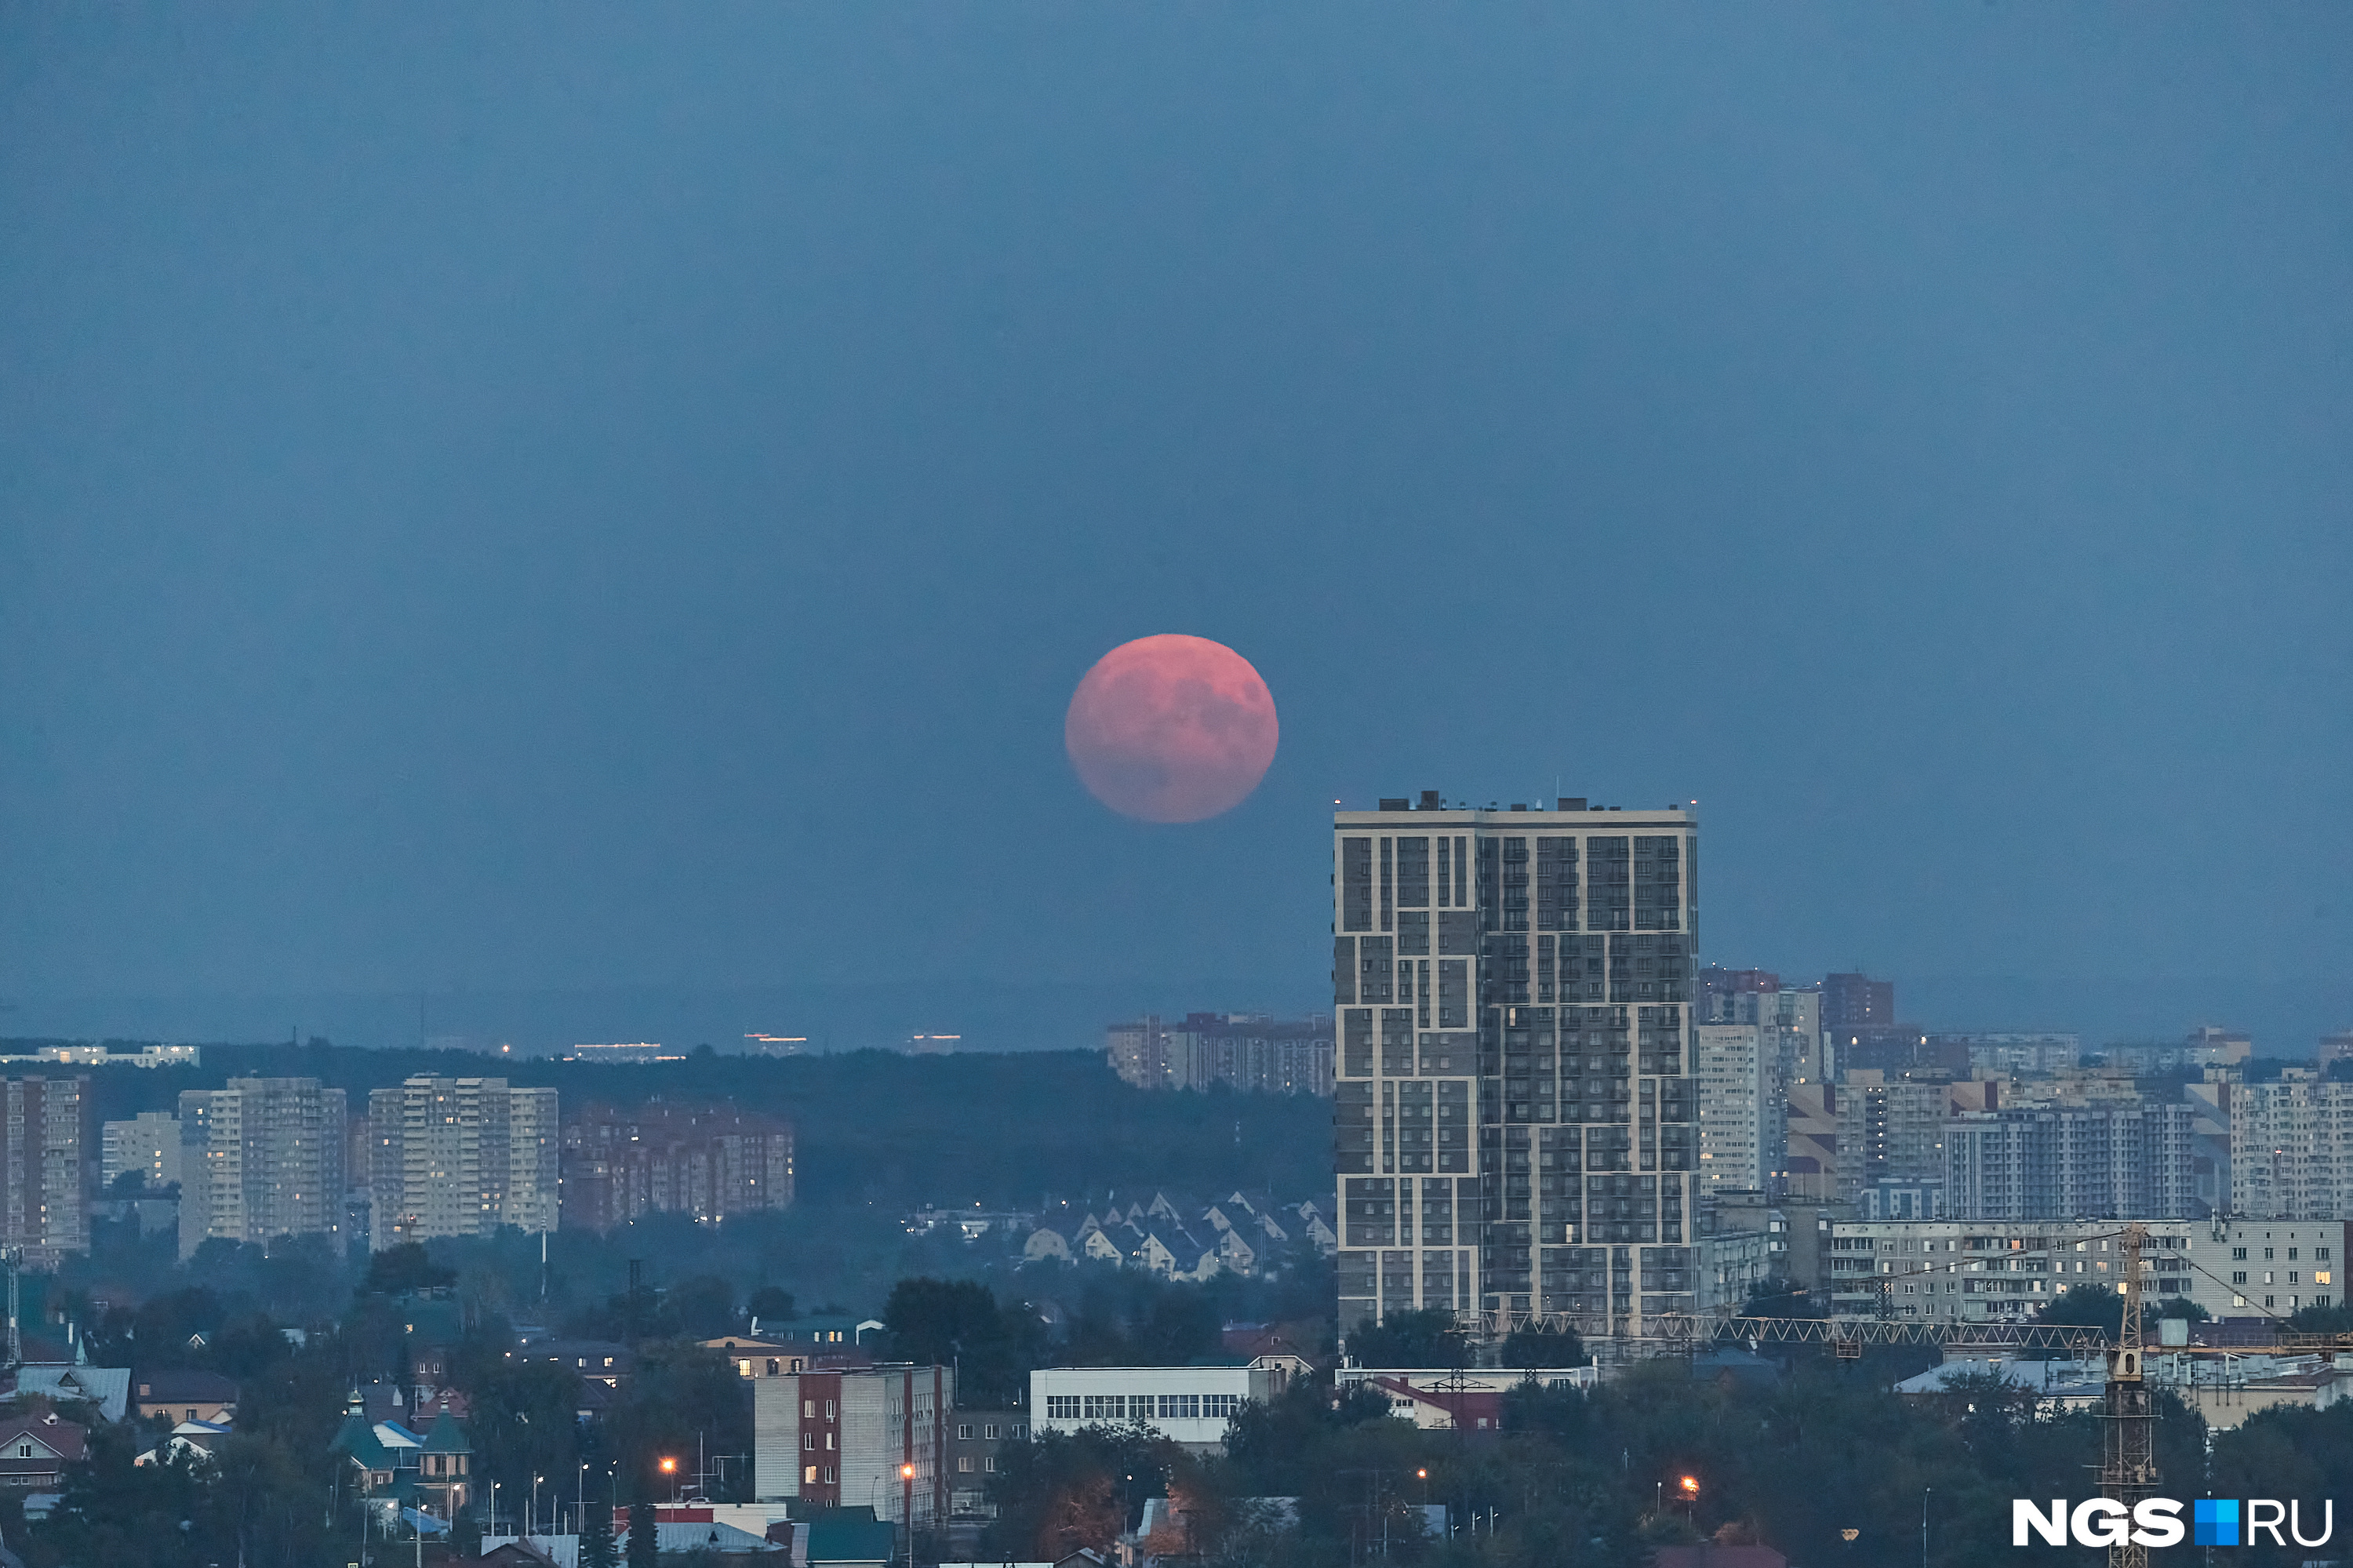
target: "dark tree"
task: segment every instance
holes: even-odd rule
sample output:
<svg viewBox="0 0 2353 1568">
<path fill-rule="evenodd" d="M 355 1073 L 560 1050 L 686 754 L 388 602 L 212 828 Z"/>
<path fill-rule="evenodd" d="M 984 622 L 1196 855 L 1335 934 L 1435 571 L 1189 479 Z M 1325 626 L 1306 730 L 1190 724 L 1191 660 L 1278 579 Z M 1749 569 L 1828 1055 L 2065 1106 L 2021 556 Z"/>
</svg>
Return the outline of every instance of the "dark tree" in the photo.
<svg viewBox="0 0 2353 1568">
<path fill-rule="evenodd" d="M 1463 1361 L 1468 1346 L 1451 1313 L 1438 1308 L 1421 1311 L 1393 1313 L 1380 1322 L 1365 1319 L 1347 1335 L 1346 1350 L 1350 1358 L 1360 1366 L 1406 1368 L 1450 1367 Z"/>
<path fill-rule="evenodd" d="M 586 1505 L 586 1517 L 579 1524 L 578 1563 L 581 1568 L 617 1568 L 613 1534 L 611 1509 L 601 1499 L 592 1499 Z"/>
<path fill-rule="evenodd" d="M 634 1490 L 629 1514 L 626 1559 L 628 1568 L 658 1568 L 659 1552 L 658 1526 L 652 1492 L 641 1478 Z"/>
<path fill-rule="evenodd" d="M 417 1290 L 443 1287 L 456 1283 L 456 1271 L 432 1264 L 422 1244 L 406 1242 L 374 1255 L 362 1289 L 395 1296 Z"/>
<path fill-rule="evenodd" d="M 1498 1359 L 1503 1367 L 1535 1370 L 1583 1366 L 1588 1359 L 1580 1337 L 1571 1329 L 1533 1324 L 1514 1330 L 1501 1345 Z"/>
</svg>

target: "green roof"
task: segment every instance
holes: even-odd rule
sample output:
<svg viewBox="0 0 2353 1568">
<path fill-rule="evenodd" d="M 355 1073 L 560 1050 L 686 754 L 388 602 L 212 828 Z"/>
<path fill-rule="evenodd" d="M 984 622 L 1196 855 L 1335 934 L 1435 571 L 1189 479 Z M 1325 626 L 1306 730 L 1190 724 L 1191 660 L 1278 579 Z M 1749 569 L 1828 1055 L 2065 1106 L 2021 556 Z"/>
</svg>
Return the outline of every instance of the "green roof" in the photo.
<svg viewBox="0 0 2353 1568">
<path fill-rule="evenodd" d="M 839 1510 L 818 1515 L 810 1520 L 807 1559 L 812 1565 L 828 1563 L 889 1563 L 896 1550 L 895 1526 L 876 1520 L 871 1507 Z"/>
<path fill-rule="evenodd" d="M 361 1414 L 349 1414 L 329 1446 L 329 1452 L 343 1452 L 369 1469 L 392 1469 L 397 1467 L 390 1451 L 376 1435 L 373 1426 Z"/>
<path fill-rule="evenodd" d="M 437 1418 L 422 1446 L 422 1452 L 440 1454 L 470 1454 L 470 1449 L 463 1423 L 444 1410 Z"/>
</svg>

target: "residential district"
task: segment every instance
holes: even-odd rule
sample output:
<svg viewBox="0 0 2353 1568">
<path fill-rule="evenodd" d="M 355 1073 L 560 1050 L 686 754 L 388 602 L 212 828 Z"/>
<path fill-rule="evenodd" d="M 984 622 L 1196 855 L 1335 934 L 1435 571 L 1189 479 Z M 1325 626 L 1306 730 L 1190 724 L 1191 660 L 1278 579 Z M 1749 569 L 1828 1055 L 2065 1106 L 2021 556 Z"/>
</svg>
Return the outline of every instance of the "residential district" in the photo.
<svg viewBox="0 0 2353 1568">
<path fill-rule="evenodd" d="M 723 1277 L 652 1279 L 545 1323 L 550 1236 L 617 1234 L 660 1218 L 722 1240 L 795 1205 L 796 1130 L 787 1115 L 659 1094 L 681 1057 L 652 1045 L 575 1050 L 639 1097 L 575 1104 L 500 1075 L 417 1075 L 358 1095 L 304 1075 L 234 1075 L 121 1118 L 93 1117 L 100 1075 L 202 1071 L 198 1047 L 42 1043 L 7 1055 L 0 1209 L 10 1293 L 0 1472 L 0 1552 L 31 1563 L 202 1561 L 498 1563 L 1103 1562 L 1574 1561 L 1746 1568 L 1842 1561 L 1832 1543 L 1892 1536 L 1900 1501 L 1796 1426 L 1776 1445 L 1707 1436 L 1743 1399 L 1771 1431 L 1792 1393 L 1906 1447 L 1924 1557 L 1975 1561 L 1960 1534 L 1936 1544 L 1933 1475 L 1991 1477 L 2040 1443 L 2098 1457 L 2123 1334 L 2171 1422 L 2160 1449 L 2211 1483 L 2295 1422 L 2332 1421 L 2328 1465 L 2348 1465 L 2353 1349 L 2339 1274 L 2353 1241 L 2353 1032 L 2274 1050 L 2213 1024 L 2165 1040 L 2086 1042 L 2066 1031 L 1953 1029 L 1903 1015 L 1893 983 L 1854 972 L 1803 980 L 1701 962 L 1696 811 L 1555 803 L 1463 808 L 1429 793 L 1335 817 L 1330 1012 L 1295 1019 L 1213 1012 L 1111 1024 L 1103 1056 L 1134 1090 L 1328 1099 L 1331 1186 L 1286 1196 L 1244 1185 L 1190 1195 L 1150 1183 L 1023 1207 L 916 1206 L 896 1226 L 955 1262 L 854 1308 L 804 1310 L 775 1287 L 736 1296 Z M 89 1280 L 105 1237 L 168 1237 L 182 1276 L 153 1293 Z M 258 1280 L 231 1313 L 209 1280 L 234 1265 Z"/>
</svg>

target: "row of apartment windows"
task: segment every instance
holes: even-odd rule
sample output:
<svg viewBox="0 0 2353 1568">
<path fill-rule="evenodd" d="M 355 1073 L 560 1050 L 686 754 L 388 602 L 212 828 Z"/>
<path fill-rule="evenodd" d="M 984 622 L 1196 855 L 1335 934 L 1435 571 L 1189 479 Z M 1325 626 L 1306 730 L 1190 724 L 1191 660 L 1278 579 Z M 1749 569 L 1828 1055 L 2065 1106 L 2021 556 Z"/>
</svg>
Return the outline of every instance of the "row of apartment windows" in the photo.
<svg viewBox="0 0 2353 1568">
<path fill-rule="evenodd" d="M 1025 1425 L 1020 1423 L 1006 1424 L 1001 1430 L 998 1423 L 985 1423 L 980 1426 L 980 1436 L 986 1440 L 996 1440 L 1001 1436 L 1012 1440 L 1022 1440 L 1025 1436 Z M 961 1440 L 972 1440 L 975 1436 L 975 1427 L 971 1423 L 958 1425 L 956 1436 Z"/>
</svg>

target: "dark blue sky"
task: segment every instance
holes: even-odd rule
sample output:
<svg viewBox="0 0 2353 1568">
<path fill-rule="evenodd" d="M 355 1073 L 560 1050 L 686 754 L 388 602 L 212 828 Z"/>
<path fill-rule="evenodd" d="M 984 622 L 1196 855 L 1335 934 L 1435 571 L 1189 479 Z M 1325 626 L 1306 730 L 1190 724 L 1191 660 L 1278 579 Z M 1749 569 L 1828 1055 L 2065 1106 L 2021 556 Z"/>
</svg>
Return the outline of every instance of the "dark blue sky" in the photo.
<svg viewBox="0 0 2353 1568">
<path fill-rule="evenodd" d="M 2353 14 L 2337 5 L 2137 8 L 2000 5 L 1936 7 L 1167 5 L 0 9 L 0 985 L 30 1027 L 61 997 L 868 983 L 1230 982 L 1233 1001 L 1308 1006 L 1323 993 L 1329 804 L 1434 787 L 1455 798 L 1703 801 L 1705 957 L 1802 973 L 1861 963 L 1916 987 L 1995 985 L 1956 1022 L 2105 1023 L 2016 1015 L 2075 984 L 2155 988 L 2226 1022 L 2282 986 L 2323 1000 L 2262 1018 L 2294 1050 L 2353 1010 L 2348 588 L 2353 503 Z M 1060 750 L 1071 687 L 1106 648 L 1156 630 L 1217 637 L 1256 662 L 1281 705 L 1284 745 L 1257 796 L 1212 824 L 1155 829 L 1109 817 L 1080 790 Z"/>
</svg>

